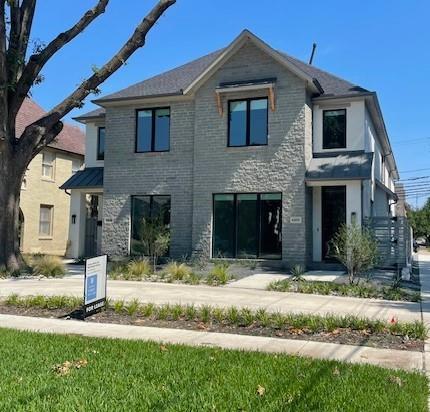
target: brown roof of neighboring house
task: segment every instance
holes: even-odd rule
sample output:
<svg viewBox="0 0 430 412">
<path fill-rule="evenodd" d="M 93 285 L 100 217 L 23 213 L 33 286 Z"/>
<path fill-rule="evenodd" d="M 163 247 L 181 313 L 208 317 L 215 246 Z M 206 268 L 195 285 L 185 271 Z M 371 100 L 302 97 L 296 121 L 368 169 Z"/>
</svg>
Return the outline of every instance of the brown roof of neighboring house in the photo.
<svg viewBox="0 0 430 412">
<path fill-rule="evenodd" d="M 52 144 L 47 145 L 53 148 L 81 155 L 85 155 L 85 134 L 79 127 L 64 123 L 63 129 Z M 26 98 L 21 107 L 16 119 L 16 135 L 20 137 L 27 126 L 45 115 L 46 111 L 30 98 Z"/>
</svg>

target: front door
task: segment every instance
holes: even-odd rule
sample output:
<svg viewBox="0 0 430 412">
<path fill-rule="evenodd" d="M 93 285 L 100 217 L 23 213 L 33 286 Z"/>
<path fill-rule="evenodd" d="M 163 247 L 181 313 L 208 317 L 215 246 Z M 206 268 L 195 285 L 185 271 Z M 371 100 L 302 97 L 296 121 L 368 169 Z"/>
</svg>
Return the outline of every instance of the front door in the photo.
<svg viewBox="0 0 430 412">
<path fill-rule="evenodd" d="M 346 223 L 346 186 L 323 186 L 321 198 L 322 206 L 322 256 L 323 260 L 331 260 L 329 256 L 329 242 L 331 241 L 341 225 Z"/>
</svg>

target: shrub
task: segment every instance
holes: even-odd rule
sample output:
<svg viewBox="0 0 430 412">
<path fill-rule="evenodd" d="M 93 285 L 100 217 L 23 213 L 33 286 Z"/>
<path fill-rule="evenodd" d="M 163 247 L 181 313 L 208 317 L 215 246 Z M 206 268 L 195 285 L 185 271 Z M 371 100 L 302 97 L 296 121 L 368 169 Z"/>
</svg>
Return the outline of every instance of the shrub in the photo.
<svg viewBox="0 0 430 412">
<path fill-rule="evenodd" d="M 202 277 L 193 272 L 191 272 L 189 276 L 185 278 L 185 283 L 193 285 L 197 285 L 200 284 L 201 278 Z"/>
<path fill-rule="evenodd" d="M 64 264 L 60 257 L 55 256 L 43 255 L 42 256 L 33 258 L 31 264 L 34 274 L 40 275 L 48 277 L 63 277 L 66 273 Z"/>
<path fill-rule="evenodd" d="M 139 305 L 139 301 L 137 299 L 133 299 L 127 306 L 126 308 L 128 315 L 133 316 L 138 312 Z"/>
<path fill-rule="evenodd" d="M 304 268 L 300 265 L 295 265 L 291 270 L 290 275 L 291 273 L 291 279 L 295 281 L 299 281 L 303 280 L 303 275 L 304 277 L 305 272 Z"/>
<path fill-rule="evenodd" d="M 176 280 L 185 280 L 191 275 L 192 271 L 190 267 L 187 264 L 183 263 L 178 264 L 177 262 L 172 262 L 167 266 L 165 270 L 168 275 L 170 275 L 171 279 Z"/>
<path fill-rule="evenodd" d="M 141 259 L 137 260 L 134 260 L 130 262 L 127 266 L 127 271 L 125 275 L 124 273 L 124 278 L 128 280 L 129 279 L 138 279 L 140 280 L 147 277 L 151 274 L 151 266 L 148 259 Z"/>
<path fill-rule="evenodd" d="M 229 264 L 225 262 L 218 262 L 216 263 L 215 263 L 214 267 L 210 273 L 207 278 L 207 283 L 211 285 L 222 285 L 226 284 L 231 277 L 229 273 L 228 274 Z"/>
<path fill-rule="evenodd" d="M 350 284 L 354 284 L 356 277 L 364 275 L 376 265 L 378 258 L 378 253 L 377 242 L 368 228 L 362 228 L 355 224 L 349 225 L 343 224 L 330 243 L 330 255 L 336 258 L 344 266 L 347 271 Z"/>
</svg>

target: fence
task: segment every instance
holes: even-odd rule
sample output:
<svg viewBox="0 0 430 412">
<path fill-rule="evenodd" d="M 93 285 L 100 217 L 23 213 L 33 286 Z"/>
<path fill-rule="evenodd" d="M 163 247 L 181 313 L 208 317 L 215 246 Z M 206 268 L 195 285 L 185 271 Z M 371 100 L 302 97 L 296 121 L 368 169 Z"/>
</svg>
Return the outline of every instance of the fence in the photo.
<svg viewBox="0 0 430 412">
<path fill-rule="evenodd" d="M 412 236 L 410 226 L 406 217 L 374 217 L 365 219 L 364 223 L 374 234 L 378 243 L 378 248 L 380 259 L 378 265 L 379 268 L 397 268 L 401 269 L 411 263 L 412 259 Z"/>
</svg>

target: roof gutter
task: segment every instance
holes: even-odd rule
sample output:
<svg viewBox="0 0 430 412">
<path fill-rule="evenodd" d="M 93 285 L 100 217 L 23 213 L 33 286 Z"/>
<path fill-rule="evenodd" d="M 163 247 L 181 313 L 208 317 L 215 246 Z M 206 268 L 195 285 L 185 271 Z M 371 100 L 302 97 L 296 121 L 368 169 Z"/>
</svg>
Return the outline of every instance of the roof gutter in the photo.
<svg viewBox="0 0 430 412">
<path fill-rule="evenodd" d="M 100 106 L 104 107 L 104 104 L 109 103 L 107 104 L 112 103 L 128 101 L 132 101 L 146 99 L 153 99 L 167 97 L 178 96 L 182 96 L 184 95 L 183 90 L 180 90 L 180 91 L 172 93 L 156 94 L 144 96 L 121 97 L 111 98 L 104 98 L 92 100 L 92 103 L 96 104 Z"/>
</svg>

